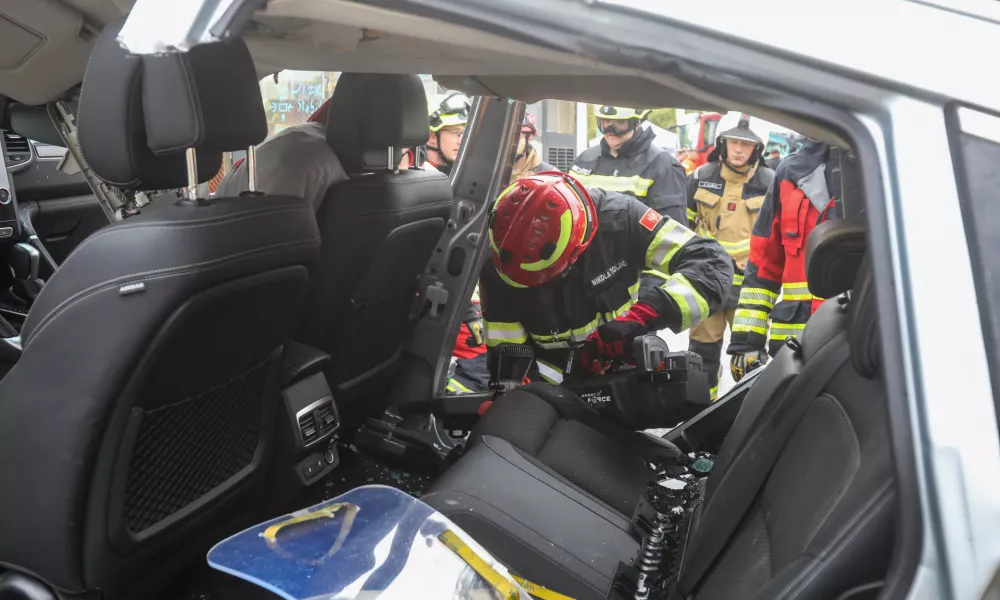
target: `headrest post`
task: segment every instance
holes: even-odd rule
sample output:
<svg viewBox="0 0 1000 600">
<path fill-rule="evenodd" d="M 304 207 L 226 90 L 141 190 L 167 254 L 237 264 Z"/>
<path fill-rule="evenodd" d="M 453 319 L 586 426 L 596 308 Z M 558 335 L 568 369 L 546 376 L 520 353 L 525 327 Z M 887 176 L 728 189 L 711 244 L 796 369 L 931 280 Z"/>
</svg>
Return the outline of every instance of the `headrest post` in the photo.
<svg viewBox="0 0 1000 600">
<path fill-rule="evenodd" d="M 394 147 L 390 146 L 388 149 L 387 162 L 387 169 L 395 173 L 399 172 L 398 168 L 398 164 L 394 164 Z"/>
<path fill-rule="evenodd" d="M 198 196 L 197 188 L 198 186 L 198 175 L 196 149 L 192 148 L 187 148 L 186 153 L 187 181 L 188 185 L 185 189 L 185 195 L 187 199 L 195 200 Z"/>
<path fill-rule="evenodd" d="M 255 146 L 252 145 L 247 148 L 247 160 L 248 182 L 248 191 L 253 192 L 257 191 L 256 163 Z"/>
</svg>

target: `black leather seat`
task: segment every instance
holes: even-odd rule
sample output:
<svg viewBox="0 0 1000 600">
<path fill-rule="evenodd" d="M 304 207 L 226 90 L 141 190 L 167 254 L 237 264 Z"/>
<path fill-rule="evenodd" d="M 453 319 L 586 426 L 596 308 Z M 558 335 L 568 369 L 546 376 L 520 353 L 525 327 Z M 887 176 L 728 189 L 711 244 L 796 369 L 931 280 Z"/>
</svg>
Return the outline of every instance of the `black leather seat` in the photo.
<svg viewBox="0 0 1000 600">
<path fill-rule="evenodd" d="M 801 339 L 801 354 L 785 347 L 756 381 L 705 482 L 704 500 L 693 518 L 680 574 L 679 597 L 697 600 L 740 598 L 835 598 L 848 589 L 882 579 L 892 554 L 895 491 L 886 408 L 886 395 L 880 375 L 874 290 L 869 266 L 863 265 L 858 273 L 850 303 L 831 298 L 810 320 Z M 498 400 L 480 422 L 465 455 L 421 498 L 455 521 L 520 576 L 576 598 L 605 598 L 619 561 L 630 563 L 638 553 L 641 542 L 633 536 L 627 495 L 653 478 L 648 466 L 644 478 L 638 453 L 621 450 L 599 426 L 584 425 L 557 402 L 526 392 L 522 396 Z M 805 410 L 758 488 L 744 488 L 740 475 L 765 433 L 770 431 L 772 414 L 788 414 L 791 405 Z M 817 393 L 785 394 L 818 354 L 817 364 L 846 343 L 850 354 Z M 857 233 L 840 224 L 825 228 L 830 238 L 851 237 L 843 253 L 824 249 L 814 253 L 832 265 L 857 248 Z M 826 276 L 814 293 L 825 295 L 851 287 L 844 279 Z M 720 537 L 716 526 L 730 516 L 739 521 L 732 532 Z M 746 510 L 732 510 L 737 497 L 746 502 Z M 520 422 L 520 434 L 504 433 Z M 530 412 L 550 412 L 544 421 Z M 721 538 L 721 551 L 712 551 L 712 544 Z M 587 448 L 599 441 L 600 449 Z"/>
<path fill-rule="evenodd" d="M 154 203 L 137 216 L 102 228 L 79 245 L 45 286 L 23 325 L 24 353 L 0 386 L 0 565 L 34 576 L 66 597 L 147 597 L 191 562 L 201 563 L 209 545 L 243 525 L 257 497 L 270 451 L 283 346 L 290 341 L 308 290 L 309 270 L 318 257 L 320 243 L 313 210 L 298 197 L 259 197 Z M 242 42 L 204 46 L 184 57 L 139 58 L 126 55 L 115 39 L 121 25 L 108 28 L 97 41 L 84 81 L 79 116 L 82 149 L 92 169 L 105 180 L 127 190 L 176 188 L 187 184 L 184 151 L 197 146 L 200 181 L 208 180 L 219 168 L 221 150 L 246 146 L 264 137 L 266 125 L 252 60 Z M 159 105 L 149 94 L 165 86 L 185 99 L 181 105 Z M 157 70 L 156 85 L 147 86 L 150 70 Z M 153 144 L 150 133 L 170 132 Z"/>
<path fill-rule="evenodd" d="M 330 107 L 326 138 L 352 179 L 331 186 L 317 215 L 322 241 L 321 268 L 317 274 L 297 340 L 326 352 L 332 357 L 327 373 L 346 431 L 361 422 L 364 416 L 381 413 L 403 343 L 408 334 L 417 281 L 447 223 L 453 198 L 448 178 L 439 172 L 414 169 L 395 171 L 403 147 L 422 145 L 427 139 L 427 101 L 420 79 L 414 75 L 347 74 L 340 77 Z"/>
</svg>

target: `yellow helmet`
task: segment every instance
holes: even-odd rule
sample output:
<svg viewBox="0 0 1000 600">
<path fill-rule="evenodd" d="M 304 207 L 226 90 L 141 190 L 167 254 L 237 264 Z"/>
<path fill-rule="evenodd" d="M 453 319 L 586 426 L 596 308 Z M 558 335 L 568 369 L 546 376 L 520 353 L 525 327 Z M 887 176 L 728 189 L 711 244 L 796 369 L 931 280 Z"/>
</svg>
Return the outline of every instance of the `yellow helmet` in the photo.
<svg viewBox="0 0 1000 600">
<path fill-rule="evenodd" d="M 466 124 L 471 110 L 471 101 L 466 95 L 459 92 L 452 92 L 445 97 L 430 113 L 429 118 L 430 132 L 437 132 L 446 127 Z"/>
<path fill-rule="evenodd" d="M 594 115 L 598 118 L 612 120 L 621 120 L 634 119 L 645 120 L 651 113 L 653 109 L 637 109 L 604 105 L 600 106 L 594 105 Z"/>
</svg>

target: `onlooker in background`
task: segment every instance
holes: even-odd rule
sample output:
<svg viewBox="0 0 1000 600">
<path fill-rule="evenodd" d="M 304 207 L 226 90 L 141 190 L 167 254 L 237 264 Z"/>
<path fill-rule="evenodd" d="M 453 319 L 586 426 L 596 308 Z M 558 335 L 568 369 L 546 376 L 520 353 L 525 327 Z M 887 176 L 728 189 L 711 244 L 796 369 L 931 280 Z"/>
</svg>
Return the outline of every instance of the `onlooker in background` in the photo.
<svg viewBox="0 0 1000 600">
<path fill-rule="evenodd" d="M 554 167 L 543 161 L 532 143 L 532 138 L 538 134 L 535 118 L 532 114 L 526 112 L 522 126 L 514 163 L 509 184 L 535 173 L 558 170 Z"/>
<path fill-rule="evenodd" d="M 781 160 L 781 154 L 779 148 L 772 148 L 770 152 L 767 160 L 765 160 L 765 166 L 772 170 L 776 169 Z"/>
</svg>

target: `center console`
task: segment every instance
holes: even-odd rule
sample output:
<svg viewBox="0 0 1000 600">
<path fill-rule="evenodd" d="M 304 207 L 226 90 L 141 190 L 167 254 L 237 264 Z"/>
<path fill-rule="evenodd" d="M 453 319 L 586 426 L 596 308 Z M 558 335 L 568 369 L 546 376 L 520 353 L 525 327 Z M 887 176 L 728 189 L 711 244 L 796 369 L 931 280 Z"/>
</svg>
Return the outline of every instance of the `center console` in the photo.
<svg viewBox="0 0 1000 600">
<path fill-rule="evenodd" d="M 16 197 L 7 165 L 7 147 L 2 135 L 0 138 L 0 185 L 0 244 L 7 244 L 17 241 L 20 235 L 20 230 Z"/>
</svg>

